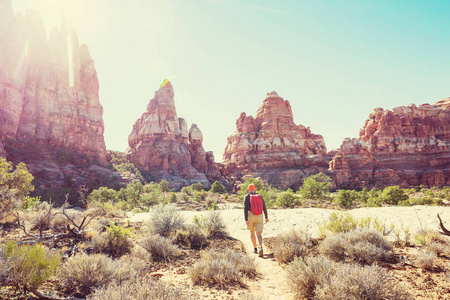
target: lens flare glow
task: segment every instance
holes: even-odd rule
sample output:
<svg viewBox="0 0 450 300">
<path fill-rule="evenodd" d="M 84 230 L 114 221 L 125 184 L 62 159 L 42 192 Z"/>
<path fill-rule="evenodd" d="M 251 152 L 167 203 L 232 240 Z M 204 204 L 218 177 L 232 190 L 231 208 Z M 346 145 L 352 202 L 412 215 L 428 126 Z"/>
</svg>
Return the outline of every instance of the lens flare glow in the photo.
<svg viewBox="0 0 450 300">
<path fill-rule="evenodd" d="M 160 88 L 166 87 L 165 86 L 168 82 L 169 84 L 169 80 L 167 79 L 166 78 L 160 86 Z"/>
</svg>

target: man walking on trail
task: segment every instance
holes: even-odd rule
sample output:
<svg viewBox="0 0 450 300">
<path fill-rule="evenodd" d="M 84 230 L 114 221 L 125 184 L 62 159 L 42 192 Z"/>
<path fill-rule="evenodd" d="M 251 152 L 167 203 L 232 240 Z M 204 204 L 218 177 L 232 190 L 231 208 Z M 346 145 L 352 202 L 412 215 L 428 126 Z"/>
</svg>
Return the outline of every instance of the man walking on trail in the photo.
<svg viewBox="0 0 450 300">
<path fill-rule="evenodd" d="M 254 184 L 249 184 L 248 189 L 249 193 L 245 195 L 244 200 L 244 215 L 247 228 L 250 232 L 251 240 L 253 244 L 254 248 L 254 253 L 258 255 L 258 251 L 256 242 L 256 238 L 258 239 L 259 247 L 259 257 L 263 257 L 263 250 L 262 246 L 263 240 L 262 235 L 264 222 L 262 213 L 264 212 L 266 224 L 269 220 L 267 211 L 264 200 L 262 199 L 261 195 L 254 192 L 257 190 Z"/>
</svg>

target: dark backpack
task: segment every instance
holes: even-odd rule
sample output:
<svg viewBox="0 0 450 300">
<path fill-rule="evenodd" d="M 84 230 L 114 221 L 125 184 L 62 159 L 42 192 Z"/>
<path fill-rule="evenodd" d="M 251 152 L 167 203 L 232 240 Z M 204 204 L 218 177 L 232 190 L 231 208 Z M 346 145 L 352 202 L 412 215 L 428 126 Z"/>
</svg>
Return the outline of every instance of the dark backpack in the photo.
<svg viewBox="0 0 450 300">
<path fill-rule="evenodd" d="M 263 210 L 263 202 L 262 198 L 260 194 L 250 194 L 250 210 L 254 215 L 258 215 L 262 214 Z"/>
</svg>

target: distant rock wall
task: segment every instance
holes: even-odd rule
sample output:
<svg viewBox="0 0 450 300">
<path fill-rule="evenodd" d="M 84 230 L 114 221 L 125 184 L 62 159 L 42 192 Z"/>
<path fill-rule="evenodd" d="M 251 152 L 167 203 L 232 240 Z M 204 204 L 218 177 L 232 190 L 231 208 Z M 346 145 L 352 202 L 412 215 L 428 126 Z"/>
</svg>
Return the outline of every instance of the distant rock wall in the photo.
<svg viewBox="0 0 450 300">
<path fill-rule="evenodd" d="M 429 186 L 441 186 L 450 184 L 450 98 L 446 98 L 433 104 L 411 105 L 396 107 L 392 111 L 376 108 L 369 116 L 360 132 L 359 138 L 349 139 L 344 140 L 339 152 L 332 161 L 329 167 L 333 174 L 340 174 L 345 170 L 346 176 L 337 176 L 335 184 L 339 187 L 366 187 L 396 185 L 405 187 L 422 185 Z M 338 160 L 340 156 L 345 156 L 348 165 L 339 165 L 332 162 Z"/>
<path fill-rule="evenodd" d="M 30 170 L 36 174 L 44 169 L 61 180 L 66 174 L 55 162 L 54 154 L 61 149 L 81 155 L 101 163 L 106 163 L 106 149 L 104 139 L 103 110 L 99 100 L 99 84 L 94 64 L 86 45 L 79 46 L 77 35 L 67 22 L 63 19 L 60 28 L 54 28 L 48 38 L 41 15 L 33 10 L 28 10 L 25 15 L 18 13 L 14 15 L 11 5 L 11 0 L 0 0 L 0 154 L 11 160 L 26 162 Z M 41 154 L 29 157 L 26 147 L 37 148 Z M 52 171 L 47 167 L 52 164 Z"/>
<path fill-rule="evenodd" d="M 223 162 L 232 181 L 248 176 L 259 177 L 277 186 L 284 188 L 300 185 L 302 178 L 327 169 L 327 164 L 314 156 L 322 156 L 326 154 L 326 148 L 324 140 L 321 135 L 312 134 L 309 128 L 302 125 L 296 125 L 293 120 L 293 114 L 289 101 L 282 99 L 275 91 L 267 94 L 262 105 L 258 108 L 255 119 L 243 112 L 237 120 L 236 125 L 237 130 L 228 138 L 228 143 L 224 151 Z"/>
<path fill-rule="evenodd" d="M 213 159 L 212 153 L 208 155 L 202 146 L 203 136 L 196 124 L 192 124 L 189 131 L 185 120 L 177 117 L 174 99 L 174 93 L 172 85 L 169 81 L 165 80 L 159 90 L 155 92 L 154 98 L 150 100 L 146 111 L 135 123 L 128 139 L 129 147 L 126 152 L 128 159 L 139 168 L 148 171 L 152 179 L 157 181 L 164 180 L 169 181 L 172 187 L 176 189 L 198 182 L 209 188 L 211 179 L 225 181 Z"/>
</svg>

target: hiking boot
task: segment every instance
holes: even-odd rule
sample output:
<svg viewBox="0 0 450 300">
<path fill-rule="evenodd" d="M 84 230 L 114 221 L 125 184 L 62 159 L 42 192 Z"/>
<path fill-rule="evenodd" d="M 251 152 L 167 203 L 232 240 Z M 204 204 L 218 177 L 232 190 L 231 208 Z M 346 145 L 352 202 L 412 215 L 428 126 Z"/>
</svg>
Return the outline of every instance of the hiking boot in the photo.
<svg viewBox="0 0 450 300">
<path fill-rule="evenodd" d="M 258 252 L 257 248 L 254 248 L 254 254 L 258 254 Z"/>
<path fill-rule="evenodd" d="M 259 251 L 259 255 L 257 256 L 262 257 L 263 257 L 263 250 L 262 247 Z"/>
</svg>

